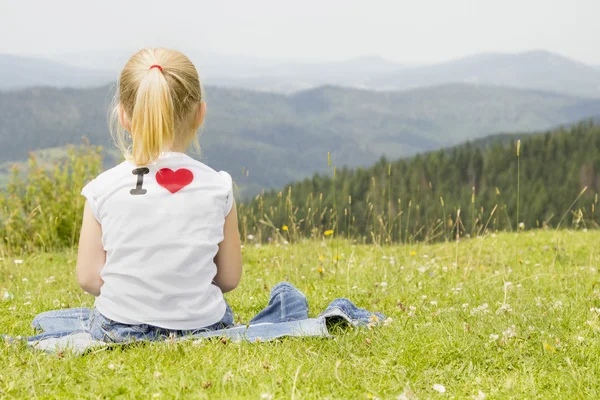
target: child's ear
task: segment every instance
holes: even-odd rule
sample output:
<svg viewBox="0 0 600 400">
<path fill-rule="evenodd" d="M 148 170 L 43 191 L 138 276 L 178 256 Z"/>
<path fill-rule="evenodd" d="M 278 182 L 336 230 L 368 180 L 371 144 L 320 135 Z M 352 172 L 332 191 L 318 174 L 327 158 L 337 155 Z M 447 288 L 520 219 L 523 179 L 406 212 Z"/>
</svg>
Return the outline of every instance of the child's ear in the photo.
<svg viewBox="0 0 600 400">
<path fill-rule="evenodd" d="M 198 128 L 202 125 L 206 112 L 206 102 L 202 101 L 198 106 L 197 112 L 196 115 L 196 124 Z"/>
<path fill-rule="evenodd" d="M 118 109 L 119 123 L 129 132 L 131 132 L 131 125 L 129 120 L 121 104 L 119 104 Z"/>
</svg>

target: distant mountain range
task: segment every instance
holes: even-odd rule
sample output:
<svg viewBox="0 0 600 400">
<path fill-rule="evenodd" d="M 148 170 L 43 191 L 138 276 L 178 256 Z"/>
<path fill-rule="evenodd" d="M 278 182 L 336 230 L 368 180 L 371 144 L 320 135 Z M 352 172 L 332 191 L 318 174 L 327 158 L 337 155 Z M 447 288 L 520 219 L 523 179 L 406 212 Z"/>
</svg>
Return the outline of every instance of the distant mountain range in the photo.
<svg viewBox="0 0 600 400">
<path fill-rule="evenodd" d="M 404 65 L 392 62 L 376 56 L 361 57 L 339 62 L 306 63 L 263 60 L 244 57 L 226 56 L 210 53 L 188 54 L 199 70 L 204 83 L 208 85 L 285 93 L 290 93 L 326 85 L 331 85 L 378 90 L 402 90 L 454 83 L 466 83 L 532 89 L 562 93 L 585 97 L 600 97 L 600 66 L 592 66 L 545 51 L 533 51 L 517 54 L 505 54 L 485 53 L 447 62 L 429 65 Z M 0 76 L 0 90 L 39 86 L 72 87 L 92 87 L 115 80 L 129 55 L 118 53 L 85 54 L 66 55 L 56 58 L 57 61 L 0 55 L 3 72 Z"/>
<path fill-rule="evenodd" d="M 64 87 L 76 87 L 83 88 L 104 85 L 116 79 L 117 75 L 107 70 L 82 68 L 68 65 L 44 59 L 0 54 L 0 90 L 13 90 L 31 87 L 41 86 Z"/>
<path fill-rule="evenodd" d="M 513 89 L 480 85 L 452 84 L 399 92 L 380 92 L 329 86 L 303 91 L 290 95 L 216 87 L 207 87 L 209 113 L 201 140 L 204 152 L 201 159 L 214 168 L 230 171 L 246 195 L 254 194 L 264 188 L 275 188 L 327 169 L 327 152 L 331 152 L 333 165 L 364 166 L 372 164 L 384 154 L 391 160 L 502 132 L 532 132 L 566 124 L 600 114 L 600 99 L 589 99 L 534 90 Z M 107 107 L 113 87 L 108 86 L 89 89 L 37 88 L 0 93 L 0 163 L 23 160 L 30 150 L 58 147 L 71 143 L 80 143 L 83 135 L 92 142 L 112 148 L 106 122 Z"/>
<path fill-rule="evenodd" d="M 536 89 L 557 92 L 596 97 L 600 97 L 600 70 L 595 68 L 555 54 L 544 51 L 535 51 L 519 54 L 484 54 L 468 57 L 454 61 L 435 65 L 411 68 L 378 77 L 366 82 L 366 86 L 375 89 L 403 89 L 455 82 L 496 85 L 501 86 Z"/>
</svg>

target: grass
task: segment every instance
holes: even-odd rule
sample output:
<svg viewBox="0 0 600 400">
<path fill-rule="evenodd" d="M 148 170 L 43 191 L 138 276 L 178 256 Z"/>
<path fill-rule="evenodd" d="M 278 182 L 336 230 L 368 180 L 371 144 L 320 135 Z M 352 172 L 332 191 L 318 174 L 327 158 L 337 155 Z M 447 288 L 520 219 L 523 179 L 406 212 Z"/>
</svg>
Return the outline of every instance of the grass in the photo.
<svg viewBox="0 0 600 400">
<path fill-rule="evenodd" d="M 31 351 L 20 344 L 3 344 L 0 353 L 0 397 L 7 398 L 366 398 L 482 398 L 600 398 L 600 291 L 597 287 L 600 231 L 542 231 L 520 233 L 518 258 L 515 262 L 515 233 L 489 235 L 470 240 L 432 245 L 401 245 L 386 247 L 355 245 L 338 239 L 335 248 L 330 245 L 331 238 L 288 245 L 254 245 L 247 241 L 244 250 L 245 272 L 241 285 L 227 297 L 239 321 L 247 321 L 267 303 L 269 289 L 280 280 L 289 280 L 306 294 L 314 317 L 335 297 L 349 297 L 359 306 L 387 314 L 393 320 L 391 324 L 370 329 L 345 329 L 333 339 L 286 339 L 270 343 L 223 343 L 218 340 L 176 344 L 164 343 L 97 351 L 80 357 L 69 354 L 48 354 Z M 22 264 L 15 264 L 13 258 L 0 261 L 0 296 L 9 291 L 15 298 L 0 302 L 0 332 L 15 335 L 31 335 L 30 320 L 39 312 L 63 307 L 92 306 L 94 300 L 79 289 L 74 278 L 75 251 L 25 256 Z M 337 266 L 332 265 L 331 251 L 340 255 Z M 434 390 L 434 385 L 444 385 L 445 395 Z"/>
</svg>

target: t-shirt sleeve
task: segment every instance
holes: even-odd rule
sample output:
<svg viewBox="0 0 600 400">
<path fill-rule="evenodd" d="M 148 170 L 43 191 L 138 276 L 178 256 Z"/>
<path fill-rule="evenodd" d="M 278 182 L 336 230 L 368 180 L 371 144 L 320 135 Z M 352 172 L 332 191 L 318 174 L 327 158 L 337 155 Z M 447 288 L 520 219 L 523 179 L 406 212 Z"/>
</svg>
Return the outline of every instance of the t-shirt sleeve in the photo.
<svg viewBox="0 0 600 400">
<path fill-rule="evenodd" d="M 87 200 L 87 202 L 95 219 L 100 223 L 99 213 L 98 206 L 98 201 L 95 192 L 96 180 L 94 179 L 84 186 L 81 193 Z"/>
<path fill-rule="evenodd" d="M 225 208 L 224 213 L 225 216 L 227 216 L 231 210 L 233 205 L 234 200 L 233 193 L 233 184 L 231 176 L 226 172 L 224 171 L 220 171 L 219 173 L 225 181 L 227 186 L 227 195 Z"/>
</svg>

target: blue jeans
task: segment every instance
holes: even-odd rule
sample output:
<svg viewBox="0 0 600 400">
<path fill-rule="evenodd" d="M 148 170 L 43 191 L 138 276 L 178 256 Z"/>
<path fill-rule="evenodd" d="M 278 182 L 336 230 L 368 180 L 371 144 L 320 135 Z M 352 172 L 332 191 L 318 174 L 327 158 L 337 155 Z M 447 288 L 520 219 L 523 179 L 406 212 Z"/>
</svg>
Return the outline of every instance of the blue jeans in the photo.
<svg viewBox="0 0 600 400">
<path fill-rule="evenodd" d="M 272 288 L 268 305 L 255 316 L 248 324 L 234 326 L 232 312 L 228 304 L 224 317 L 216 324 L 197 330 L 170 330 L 149 325 L 127 325 L 110 320 L 94 309 L 78 308 L 45 312 L 36 316 L 32 323 L 33 327 L 45 331 L 39 335 L 26 338 L 27 342 L 34 347 L 45 350 L 55 350 L 64 345 L 82 351 L 93 344 L 104 343 L 124 343 L 143 340 L 154 341 L 169 338 L 179 340 L 189 338 L 226 337 L 234 340 L 267 341 L 286 336 L 297 336 L 304 337 L 313 336 L 330 337 L 327 326 L 331 321 L 342 321 L 355 326 L 361 326 L 375 324 L 386 319 L 384 315 L 359 308 L 347 299 L 336 299 L 316 318 L 308 318 L 308 302 L 303 293 L 288 282 L 280 282 Z"/>
</svg>

